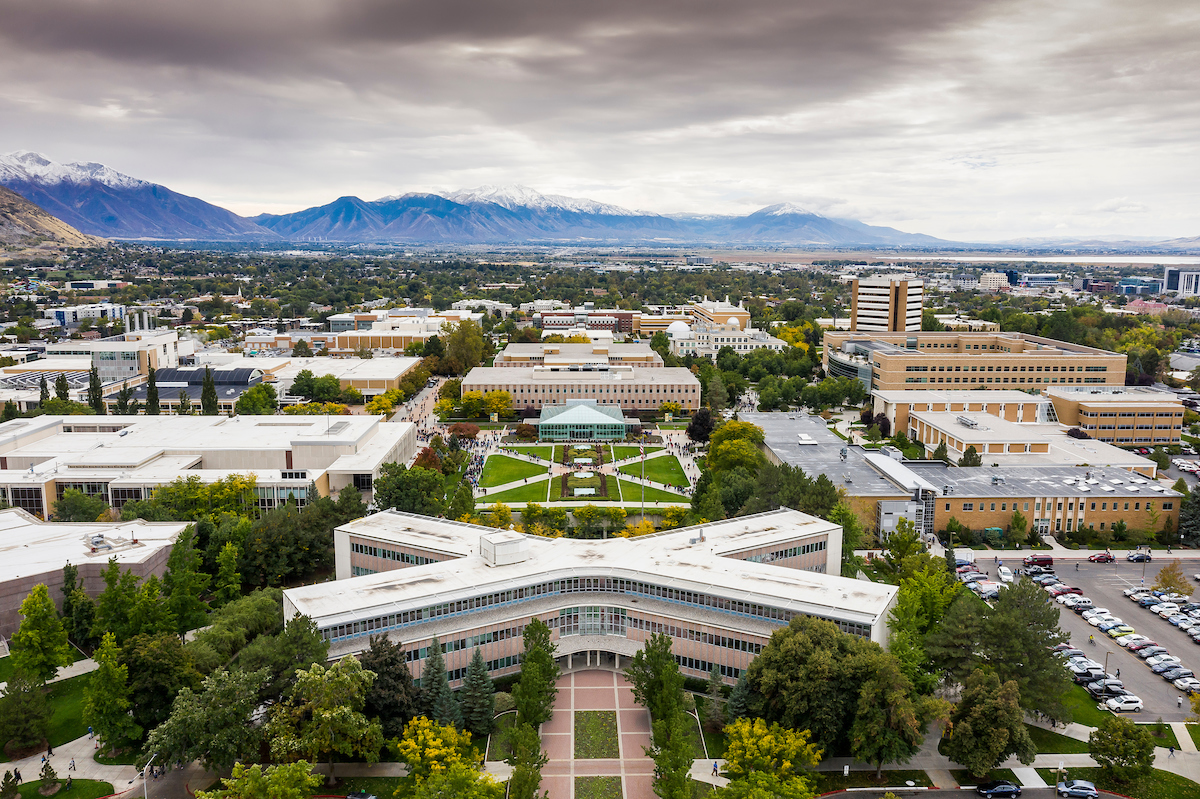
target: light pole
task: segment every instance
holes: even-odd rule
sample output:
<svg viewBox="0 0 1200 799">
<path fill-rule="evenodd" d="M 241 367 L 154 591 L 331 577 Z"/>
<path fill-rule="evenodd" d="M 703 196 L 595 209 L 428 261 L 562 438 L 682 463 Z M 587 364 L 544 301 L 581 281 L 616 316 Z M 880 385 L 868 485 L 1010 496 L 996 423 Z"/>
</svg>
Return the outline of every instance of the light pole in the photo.
<svg viewBox="0 0 1200 799">
<path fill-rule="evenodd" d="M 146 764 L 143 769 L 143 789 L 144 799 L 147 799 L 147 795 L 148 790 L 147 786 L 148 782 L 148 774 L 150 766 L 153 761 L 157 756 L 156 752 Z"/>
</svg>

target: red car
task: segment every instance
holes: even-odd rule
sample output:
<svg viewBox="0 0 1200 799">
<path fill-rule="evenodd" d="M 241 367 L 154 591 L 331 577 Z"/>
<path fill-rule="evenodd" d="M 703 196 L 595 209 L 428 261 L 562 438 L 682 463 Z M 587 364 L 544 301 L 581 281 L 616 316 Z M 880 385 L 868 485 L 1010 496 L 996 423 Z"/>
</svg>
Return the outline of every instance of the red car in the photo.
<svg viewBox="0 0 1200 799">
<path fill-rule="evenodd" d="M 1088 557 L 1088 562 L 1099 563 L 1111 563 L 1116 561 L 1115 556 L 1108 552 L 1094 554 Z"/>
</svg>

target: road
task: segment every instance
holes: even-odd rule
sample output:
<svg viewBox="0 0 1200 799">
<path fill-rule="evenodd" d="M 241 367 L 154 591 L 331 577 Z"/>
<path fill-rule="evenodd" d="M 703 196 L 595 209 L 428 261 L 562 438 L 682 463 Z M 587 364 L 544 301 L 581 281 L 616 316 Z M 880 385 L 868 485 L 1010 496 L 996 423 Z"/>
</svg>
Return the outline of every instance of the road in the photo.
<svg viewBox="0 0 1200 799">
<path fill-rule="evenodd" d="M 1168 560 L 1166 555 L 1147 564 L 1129 563 L 1124 560 L 1124 551 L 1113 550 L 1119 559 L 1113 564 L 1080 563 L 1078 573 L 1067 562 L 1055 563 L 1061 578 L 1071 585 L 1080 587 L 1097 607 L 1104 607 L 1142 634 L 1148 636 L 1180 658 L 1184 666 L 1200 674 L 1200 648 L 1184 633 L 1149 611 L 1136 605 L 1123 595 L 1124 588 L 1153 584 L 1159 570 Z M 1139 721 L 1161 718 L 1165 721 L 1184 721 L 1190 711 L 1187 696 L 1152 672 L 1136 655 L 1125 650 L 1070 610 L 1063 608 L 1060 617 L 1060 627 L 1070 635 L 1071 643 L 1099 662 L 1106 663 L 1107 672 L 1114 674 L 1119 668 L 1125 687 L 1144 700 L 1145 707 L 1138 717 Z M 1183 565 L 1189 577 L 1200 565 L 1189 561 Z M 1087 644 L 1089 634 L 1097 636 L 1094 649 Z M 1177 706 L 1179 697 L 1183 698 L 1182 709 Z"/>
</svg>

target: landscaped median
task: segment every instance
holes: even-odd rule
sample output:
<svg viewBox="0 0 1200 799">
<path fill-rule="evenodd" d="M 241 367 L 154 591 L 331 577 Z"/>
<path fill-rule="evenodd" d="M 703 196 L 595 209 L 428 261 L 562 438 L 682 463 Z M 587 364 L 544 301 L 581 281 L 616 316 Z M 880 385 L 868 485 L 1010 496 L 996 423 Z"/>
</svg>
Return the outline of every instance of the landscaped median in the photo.
<svg viewBox="0 0 1200 799">
<path fill-rule="evenodd" d="M 548 471 L 548 467 L 504 455 L 494 454 L 486 460 L 479 482 L 480 487 L 489 488 L 520 480 L 529 479 L 545 475 Z"/>
<path fill-rule="evenodd" d="M 574 758 L 579 759 L 619 759 L 617 723 L 615 711 L 588 711 L 576 710 L 574 714 Z"/>
</svg>

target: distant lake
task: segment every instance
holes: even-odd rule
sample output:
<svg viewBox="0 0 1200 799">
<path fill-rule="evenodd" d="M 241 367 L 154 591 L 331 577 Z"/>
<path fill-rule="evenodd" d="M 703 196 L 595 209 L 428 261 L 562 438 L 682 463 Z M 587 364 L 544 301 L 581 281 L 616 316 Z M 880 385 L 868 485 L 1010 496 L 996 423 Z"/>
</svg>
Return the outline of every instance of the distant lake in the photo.
<svg viewBox="0 0 1200 799">
<path fill-rule="evenodd" d="M 1014 262 L 1108 264 L 1200 264 L 1200 256 L 1170 255 L 1088 256 L 1084 255 L 1068 256 L 1010 256 L 1003 253 L 990 256 L 911 256 L 903 255 L 889 256 L 889 260 L 902 261 L 944 261 L 967 262 Z"/>
</svg>

